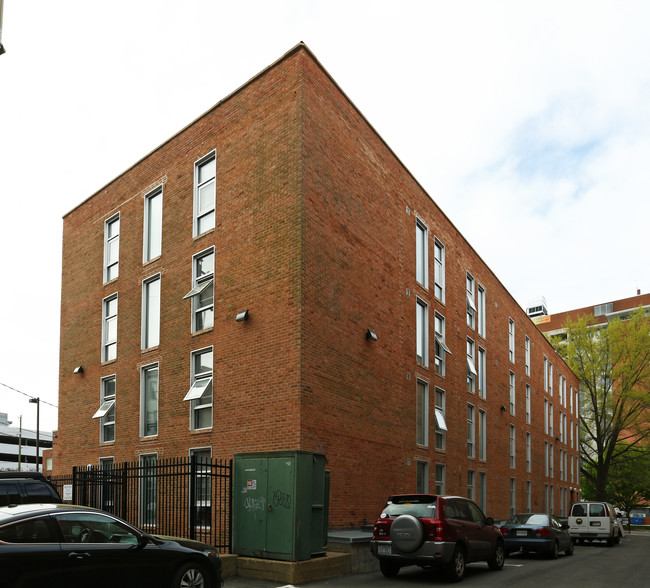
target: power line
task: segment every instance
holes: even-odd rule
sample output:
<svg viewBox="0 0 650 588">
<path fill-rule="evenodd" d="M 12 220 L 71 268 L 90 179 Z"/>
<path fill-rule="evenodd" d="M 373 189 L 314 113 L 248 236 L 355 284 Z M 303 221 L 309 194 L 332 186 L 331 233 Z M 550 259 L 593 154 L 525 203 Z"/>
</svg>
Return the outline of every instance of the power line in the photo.
<svg viewBox="0 0 650 588">
<path fill-rule="evenodd" d="M 4 387 L 9 389 L 26 397 L 32 399 L 36 399 L 37 397 L 31 395 L 21 391 L 13 387 L 0 382 L 0 386 L 4 386 Z M 46 401 L 42 399 L 39 399 L 41 404 L 46 404 L 54 408 L 58 408 L 58 406 Z"/>
</svg>

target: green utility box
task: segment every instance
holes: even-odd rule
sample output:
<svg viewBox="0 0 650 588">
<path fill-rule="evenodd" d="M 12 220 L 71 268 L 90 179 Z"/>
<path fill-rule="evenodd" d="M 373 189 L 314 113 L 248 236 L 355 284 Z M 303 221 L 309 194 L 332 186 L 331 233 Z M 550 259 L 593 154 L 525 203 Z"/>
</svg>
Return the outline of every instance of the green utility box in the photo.
<svg viewBox="0 0 650 588">
<path fill-rule="evenodd" d="M 281 452 L 239 453 L 234 455 L 233 516 L 233 553 L 244 556 L 293 561 L 302 561 L 323 553 L 327 540 L 327 519 L 329 492 L 329 473 L 325 469 L 326 456 L 304 451 L 279 451 Z"/>
</svg>

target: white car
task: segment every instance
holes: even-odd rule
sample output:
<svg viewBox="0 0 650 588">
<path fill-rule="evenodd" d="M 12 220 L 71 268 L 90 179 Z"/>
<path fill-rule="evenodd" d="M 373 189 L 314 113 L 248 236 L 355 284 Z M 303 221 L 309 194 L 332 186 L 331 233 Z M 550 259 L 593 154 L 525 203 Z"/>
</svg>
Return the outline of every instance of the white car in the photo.
<svg viewBox="0 0 650 588">
<path fill-rule="evenodd" d="M 606 502 L 579 502 L 572 505 L 570 516 L 568 517 L 569 531 L 573 540 L 582 543 L 586 541 L 600 540 L 605 541 L 611 546 L 619 543 L 622 535 L 621 528 L 614 507 Z"/>
</svg>

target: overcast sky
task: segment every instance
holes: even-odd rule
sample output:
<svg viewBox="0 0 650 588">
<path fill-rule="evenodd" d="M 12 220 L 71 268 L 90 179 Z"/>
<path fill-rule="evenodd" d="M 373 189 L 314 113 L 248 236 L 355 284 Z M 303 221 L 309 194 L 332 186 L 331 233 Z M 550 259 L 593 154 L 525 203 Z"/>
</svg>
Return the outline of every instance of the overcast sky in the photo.
<svg viewBox="0 0 650 588">
<path fill-rule="evenodd" d="M 108 2 L 81 0 L 5 0 L 2 40 L 8 53 L 0 56 L 0 384 L 0 410 L 30 429 L 36 426 L 35 404 L 28 404 L 28 395 L 41 397 L 41 430 L 57 427 L 62 216 L 302 40 L 523 307 L 543 294 L 552 313 L 645 293 L 650 289 L 647 226 L 650 210 L 650 1 L 427 1 L 317 1 L 115 0 Z"/>
</svg>

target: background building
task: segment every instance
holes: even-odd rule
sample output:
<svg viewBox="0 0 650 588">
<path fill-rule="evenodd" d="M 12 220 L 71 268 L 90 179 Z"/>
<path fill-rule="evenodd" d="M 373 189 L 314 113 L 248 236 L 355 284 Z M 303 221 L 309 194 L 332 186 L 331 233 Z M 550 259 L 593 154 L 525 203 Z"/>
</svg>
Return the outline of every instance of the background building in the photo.
<svg viewBox="0 0 650 588">
<path fill-rule="evenodd" d="M 574 322 L 583 316 L 591 316 L 597 325 L 604 325 L 614 318 L 623 318 L 628 314 L 640 307 L 650 309 L 650 293 L 642 294 L 638 289 L 636 296 L 577 309 L 570 310 L 555 314 L 535 315 L 529 314 L 540 330 L 549 336 L 560 335 L 564 332 L 567 320 Z"/>
<path fill-rule="evenodd" d="M 24 429 L 16 422 L 9 422 L 7 413 L 0 413 L 0 471 L 36 471 L 36 431 Z M 42 451 L 52 448 L 52 432 L 40 432 L 39 433 L 39 455 L 42 456 Z"/>
<path fill-rule="evenodd" d="M 473 496 L 494 517 L 504 517 L 514 510 L 548 510 L 564 514 L 580 486 L 576 471 L 577 381 L 515 300 L 309 51 L 302 43 L 64 216 L 58 441 L 53 450 L 54 474 L 67 474 L 73 466 L 138 460 L 142 463 L 189 454 L 224 458 L 247 451 L 302 450 L 325 454 L 331 474 L 330 526 L 353 526 L 373 520 L 389 493 L 425 490 Z"/>
</svg>

